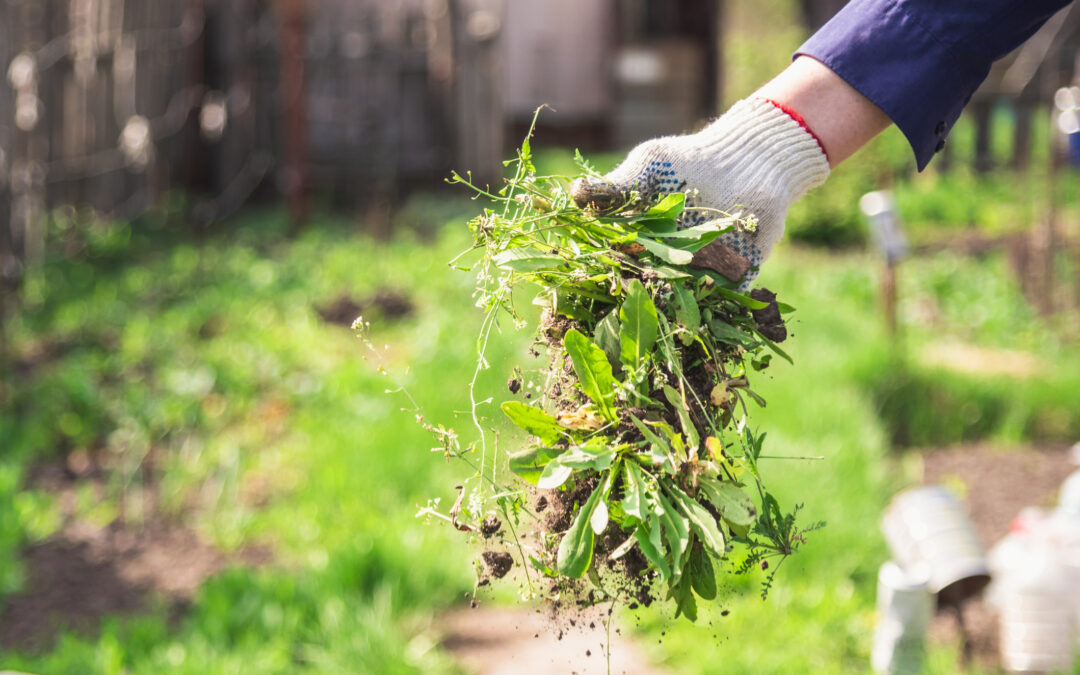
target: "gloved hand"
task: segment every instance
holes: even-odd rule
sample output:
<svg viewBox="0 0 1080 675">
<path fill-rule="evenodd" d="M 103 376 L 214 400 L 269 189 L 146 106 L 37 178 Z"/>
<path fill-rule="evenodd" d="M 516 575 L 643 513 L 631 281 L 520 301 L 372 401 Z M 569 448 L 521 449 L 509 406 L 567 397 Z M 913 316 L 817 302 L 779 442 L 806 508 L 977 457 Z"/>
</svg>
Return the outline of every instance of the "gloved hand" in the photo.
<svg viewBox="0 0 1080 675">
<path fill-rule="evenodd" d="M 784 221 L 790 206 L 808 190 L 824 182 L 829 174 L 829 163 L 822 145 L 801 121 L 772 102 L 762 99 L 747 99 L 734 104 L 727 113 L 696 134 L 655 138 L 634 148 L 623 162 L 601 181 L 581 179 L 572 187 L 575 201 L 584 208 L 589 202 L 603 208 L 623 198 L 624 193 L 635 189 L 645 198 L 676 192 L 687 192 L 687 208 L 679 224 L 680 228 L 693 226 L 721 216 L 713 211 L 698 211 L 694 206 L 717 210 L 733 215 L 753 216 L 758 225 L 752 230 L 740 228 L 721 236 L 720 241 L 752 263 L 740 288 L 747 289 L 784 230 Z"/>
</svg>

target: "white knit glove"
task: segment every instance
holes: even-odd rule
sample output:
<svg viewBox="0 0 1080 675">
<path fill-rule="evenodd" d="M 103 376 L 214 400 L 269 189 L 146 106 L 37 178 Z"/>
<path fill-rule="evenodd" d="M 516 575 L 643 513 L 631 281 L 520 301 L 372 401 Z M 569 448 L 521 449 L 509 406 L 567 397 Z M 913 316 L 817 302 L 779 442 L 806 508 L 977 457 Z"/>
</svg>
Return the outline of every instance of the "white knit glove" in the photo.
<svg viewBox="0 0 1080 675">
<path fill-rule="evenodd" d="M 606 189 L 612 204 L 629 190 L 637 190 L 645 198 L 676 192 L 686 192 L 688 206 L 716 209 L 731 214 L 753 215 L 758 223 L 753 232 L 741 228 L 724 235 L 719 240 L 751 262 L 752 267 L 743 280 L 742 288 L 746 290 L 784 231 L 784 219 L 791 205 L 810 189 L 824 183 L 830 172 L 827 157 L 817 139 L 801 123 L 772 103 L 763 99 L 747 99 L 737 103 L 725 114 L 698 133 L 653 139 L 634 148 L 622 163 L 604 178 L 604 182 L 580 181 L 574 185 L 574 198 L 582 208 L 590 202 L 602 206 Z M 680 222 L 680 228 L 701 224 L 719 215 L 688 208 Z"/>
</svg>

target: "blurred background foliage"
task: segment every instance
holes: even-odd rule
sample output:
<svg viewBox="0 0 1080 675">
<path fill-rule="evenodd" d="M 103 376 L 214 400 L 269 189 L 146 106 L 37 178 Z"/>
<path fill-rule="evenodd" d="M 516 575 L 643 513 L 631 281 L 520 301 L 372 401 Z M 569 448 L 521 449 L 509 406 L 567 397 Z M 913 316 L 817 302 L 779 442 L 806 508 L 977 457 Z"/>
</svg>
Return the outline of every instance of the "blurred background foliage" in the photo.
<svg viewBox="0 0 1080 675">
<path fill-rule="evenodd" d="M 433 182 L 385 193 L 359 212 L 338 209 L 334 191 L 313 191 L 312 215 L 302 229 L 275 196 L 210 225 L 191 226 L 199 195 L 170 189 L 134 218 L 108 217 L 86 207 L 60 206 L 41 212 L 42 249 L 8 297 L 0 397 L 0 666 L 42 673 L 199 672 L 458 672 L 440 643 L 439 615 L 472 589 L 474 549 L 447 528 L 414 517 L 430 499 L 452 504 L 462 467 L 446 464 L 396 388 L 405 384 L 428 420 L 464 430 L 478 323 L 470 276 L 445 264 L 469 243 L 465 223 L 482 206 Z M 671 622 L 664 606 L 624 616 L 651 659 L 675 672 L 711 672 L 718 662 L 732 672 L 864 672 L 868 666 L 877 568 L 888 555 L 877 529 L 881 511 L 896 489 L 922 480 L 919 449 L 979 442 L 999 447 L 1041 442 L 1055 447 L 1080 439 L 1077 261 L 1055 256 L 1053 312 L 1031 300 L 1009 245 L 957 246 L 1031 232 L 1053 207 L 1066 237 L 1080 237 L 1075 170 L 1049 168 L 1050 113 L 1036 114 L 1028 169 L 1006 169 L 1015 114 L 1005 105 L 993 107 L 995 171 L 975 171 L 976 122 L 965 117 L 950 136 L 950 168 L 916 174 L 906 141 L 892 129 L 840 168 L 790 212 L 787 238 L 759 279 L 795 308 L 789 350 L 796 364 L 774 363 L 759 384 L 768 405 L 753 420 L 769 437 L 770 454 L 825 460 L 776 459 L 763 466 L 786 502 L 802 501 L 807 521 L 828 521 L 783 568 L 767 602 L 757 597 L 761 574 L 729 579 L 698 625 Z M 722 106 L 746 95 L 783 66 L 806 32 L 794 0 L 726 2 Z M 190 594 L 179 599 L 126 575 L 123 561 L 91 557 L 95 534 L 112 528 L 147 538 L 164 521 L 192 531 L 221 558 Z M 63 605 L 52 605 L 30 556 L 52 546 L 99 572 L 106 567 L 146 599 L 138 611 L 108 604 L 101 621 L 69 621 Z M 880 295 L 882 264 L 857 205 L 864 192 L 891 188 L 915 254 L 898 267 L 898 336 L 888 335 Z M 506 326 L 481 385 L 494 394 L 526 356 L 530 334 Z M 572 151 L 542 128 L 535 141 L 546 173 L 572 174 Z M 56 626 L 28 640 L 12 612 L 29 596 Z M 955 672 L 959 646 L 935 643 L 926 671 Z M 382 356 L 372 359 L 347 326 L 360 314 L 372 322 L 371 339 Z M 614 166 L 626 147 L 586 153 L 602 171 Z M 492 601 L 513 601 L 513 589 L 503 588 Z"/>
</svg>

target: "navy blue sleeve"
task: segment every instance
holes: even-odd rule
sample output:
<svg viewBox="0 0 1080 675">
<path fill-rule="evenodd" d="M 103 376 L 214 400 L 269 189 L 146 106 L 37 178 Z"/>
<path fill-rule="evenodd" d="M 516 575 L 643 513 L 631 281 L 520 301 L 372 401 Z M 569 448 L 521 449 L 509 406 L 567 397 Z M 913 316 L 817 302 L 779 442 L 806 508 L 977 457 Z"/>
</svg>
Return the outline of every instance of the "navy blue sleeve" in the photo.
<svg viewBox="0 0 1080 675">
<path fill-rule="evenodd" d="M 987 75 L 992 62 L 1015 49 L 1070 0 L 852 0 L 795 53 L 816 58 L 881 108 L 907 137 L 914 151 L 920 172 L 944 145 L 944 139 L 977 88 Z"/>
</svg>

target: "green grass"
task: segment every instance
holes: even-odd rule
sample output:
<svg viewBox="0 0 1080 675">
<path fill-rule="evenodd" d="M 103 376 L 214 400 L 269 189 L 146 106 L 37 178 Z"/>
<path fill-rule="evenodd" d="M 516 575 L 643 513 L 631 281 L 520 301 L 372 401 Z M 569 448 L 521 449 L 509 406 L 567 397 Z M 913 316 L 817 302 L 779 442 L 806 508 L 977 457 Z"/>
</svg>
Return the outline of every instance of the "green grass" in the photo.
<svg viewBox="0 0 1080 675">
<path fill-rule="evenodd" d="M 431 420 L 465 428 L 466 384 L 472 373 L 479 314 L 471 305 L 471 278 L 444 265 L 466 242 L 459 222 L 427 242 L 406 231 L 383 245 L 353 233 L 346 223 L 326 221 L 290 241 L 280 212 L 253 213 L 199 244 L 172 233 L 148 233 L 149 224 L 77 223 L 53 229 L 48 260 L 25 287 L 26 311 L 7 326 L 11 346 L 24 357 L 50 344 L 67 346 L 21 379 L 4 378 L 0 427 L 6 445 L 0 464 L 0 579 L 9 593 L 25 578 L 15 556 L 20 546 L 47 536 L 60 525 L 50 496 L 21 488 L 29 462 L 83 447 L 110 457 L 113 480 L 103 501 L 87 500 L 80 516 L 102 522 L 123 510 L 126 496 L 141 486 L 140 462 L 153 451 L 164 508 L 228 552 L 256 542 L 273 546 L 277 559 L 268 569 L 232 569 L 206 582 L 183 619 L 171 626 L 164 605 L 139 618 L 108 620 L 99 636 L 66 636 L 45 654 L 4 654 L 0 666 L 44 673 L 193 672 L 448 672 L 455 668 L 434 645 L 436 612 L 458 601 L 472 585 L 471 549 L 456 533 L 413 517 L 429 498 L 452 500 L 462 467 L 446 465 L 400 395 L 383 393 L 398 384 L 379 372 L 349 330 L 323 323 L 312 308 L 345 293 L 362 300 L 383 285 L 405 291 L 417 305 L 414 316 L 394 323 L 371 314 L 373 341 Z M 892 492 L 916 478 L 889 449 L 896 410 L 954 420 L 968 405 L 1008 424 L 929 427 L 919 442 L 1040 437 L 1047 424 L 1066 435 L 1077 428 L 1072 394 L 1080 381 L 1080 360 L 1062 331 L 1034 315 L 1013 286 L 1001 258 L 965 259 L 945 254 L 906 262 L 901 274 L 903 345 L 898 354 L 885 337 L 877 296 L 879 262 L 870 253 L 829 254 L 784 246 L 760 279 L 796 308 L 789 349 L 797 365 L 777 362 L 757 380 L 768 405 L 753 420 L 768 435 L 766 454 L 826 459 L 774 459 L 763 464 L 769 483 L 786 502 L 803 502 L 803 524 L 824 520 L 800 554 L 783 564 L 767 602 L 757 597 L 763 573 L 731 579 L 697 625 L 672 620 L 669 606 L 639 613 L 638 631 L 651 657 L 678 672 L 712 672 L 719 662 L 732 672 L 863 672 L 867 669 L 877 568 L 888 557 L 877 523 Z M 942 339 L 1036 354 L 1055 367 L 1014 387 L 975 375 L 936 370 L 919 359 L 926 347 Z M 524 356 L 529 332 L 510 333 L 496 348 L 482 385 L 494 394 Z M 953 654 L 945 648 L 932 654 L 932 672 L 951 672 Z M 270 496 L 264 507 L 248 498 L 256 488 Z M 925 394 L 943 389 L 949 408 Z M 412 213 L 439 213 L 428 203 Z"/>
<path fill-rule="evenodd" d="M 453 669 L 432 644 L 431 611 L 449 604 L 471 587 L 470 552 L 462 541 L 413 517 L 429 498 L 451 499 L 456 469 L 429 452 L 433 440 L 402 408 L 406 399 L 383 393 L 394 386 L 365 356 L 361 345 L 347 328 L 324 324 L 313 310 L 344 292 L 361 300 L 383 285 L 408 293 L 416 305 L 415 316 L 393 324 L 371 314 L 373 340 L 392 346 L 384 356 L 434 418 L 454 423 L 455 411 L 467 408 L 463 383 L 470 376 L 478 314 L 469 307 L 470 280 L 444 265 L 467 242 L 460 231 L 428 245 L 407 234 L 384 246 L 352 234 L 344 223 L 323 223 L 291 242 L 280 213 L 254 214 L 205 244 L 141 245 L 128 225 L 95 223 L 88 230 L 124 241 L 128 257 L 89 241 L 72 260 L 57 253 L 26 286 L 27 310 L 7 327 L 15 350 L 25 355 L 47 343 L 68 342 L 69 349 L 5 390 L 0 425 L 7 446 L 0 464 L 0 572 L 9 592 L 24 578 L 15 558 L 18 546 L 45 537 L 59 525 L 48 495 L 18 489 L 29 462 L 83 447 L 100 453 L 114 468 L 105 501 L 88 503 L 79 515 L 92 521 L 95 509 L 114 516 L 143 479 L 137 467 L 152 450 L 159 463 L 163 507 L 228 552 L 255 542 L 272 546 L 277 560 L 266 570 L 235 569 L 205 584 L 180 626 L 169 629 L 164 606 L 144 618 L 108 622 L 99 638 L 66 637 L 48 655 L 2 655 L 0 665 L 42 672 L 439 672 Z M 270 494 L 269 506 L 259 509 L 245 496 L 256 487 Z"/>
</svg>

